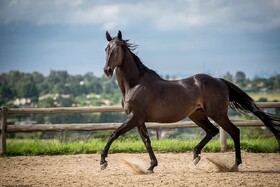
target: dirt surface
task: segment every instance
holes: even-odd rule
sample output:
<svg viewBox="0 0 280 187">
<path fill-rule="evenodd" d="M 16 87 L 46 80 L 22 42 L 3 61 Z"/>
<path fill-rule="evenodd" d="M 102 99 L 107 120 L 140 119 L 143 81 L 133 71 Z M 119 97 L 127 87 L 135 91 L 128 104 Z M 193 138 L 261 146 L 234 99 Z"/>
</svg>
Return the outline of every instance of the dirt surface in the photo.
<svg viewBox="0 0 280 187">
<path fill-rule="evenodd" d="M 192 161 L 192 153 L 172 154 L 156 154 L 160 165 L 154 169 L 154 174 L 138 174 L 134 169 L 125 162 L 136 162 L 139 164 L 143 163 L 142 167 L 148 168 L 149 164 L 149 159 L 148 154 L 110 154 L 107 159 L 108 163 L 108 167 L 104 170 L 100 172 L 99 160 L 101 156 L 97 154 L 87 155 L 48 156 L 4 157 L 0 158 L 0 184 L 3 186 L 18 186 L 22 185 L 33 186 L 111 186 L 175 186 L 232 186 L 265 186 L 263 187 L 275 186 L 280 187 L 280 155 L 277 153 L 270 154 L 256 153 L 258 154 L 242 152 L 243 162 L 239 172 L 226 172 L 222 171 L 214 164 L 207 159 L 214 160 L 228 166 L 233 163 L 234 155 L 233 151 L 226 153 L 203 153 L 201 161 L 195 167 Z"/>
</svg>

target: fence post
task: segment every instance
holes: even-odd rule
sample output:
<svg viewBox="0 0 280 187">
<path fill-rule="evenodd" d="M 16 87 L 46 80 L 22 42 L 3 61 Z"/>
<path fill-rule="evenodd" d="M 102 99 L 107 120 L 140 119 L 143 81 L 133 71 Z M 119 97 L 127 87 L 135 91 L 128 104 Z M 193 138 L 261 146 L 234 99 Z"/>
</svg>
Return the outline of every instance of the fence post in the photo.
<svg viewBox="0 0 280 187">
<path fill-rule="evenodd" d="M 158 141 L 159 139 L 159 130 L 160 129 L 156 128 L 156 135 Z"/>
<path fill-rule="evenodd" d="M 7 107 L 4 107 L 0 108 L 0 118 L 1 116 L 0 125 L 0 132 L 1 130 L 0 137 L 0 155 L 5 155 L 6 153 L 6 135 L 7 119 L 7 109 L 8 111 Z"/>
<path fill-rule="evenodd" d="M 221 152 L 226 152 L 227 150 L 227 134 L 225 130 L 221 127 L 219 127 L 220 141 Z"/>
</svg>

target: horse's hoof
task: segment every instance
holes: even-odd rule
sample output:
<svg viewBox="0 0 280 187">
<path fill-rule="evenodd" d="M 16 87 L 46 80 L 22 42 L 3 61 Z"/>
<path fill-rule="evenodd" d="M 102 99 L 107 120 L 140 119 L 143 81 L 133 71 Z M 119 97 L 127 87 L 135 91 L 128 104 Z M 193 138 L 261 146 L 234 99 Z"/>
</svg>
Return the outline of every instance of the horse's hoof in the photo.
<svg viewBox="0 0 280 187">
<path fill-rule="evenodd" d="M 194 165 L 197 165 L 201 158 L 202 157 L 198 156 L 193 160 Z"/>
<path fill-rule="evenodd" d="M 239 171 L 238 166 L 239 165 L 234 164 L 233 167 L 228 171 L 233 172 L 238 172 Z"/>
<path fill-rule="evenodd" d="M 102 171 L 103 170 L 107 167 L 108 164 L 106 160 L 104 163 L 100 165 Z"/>
<path fill-rule="evenodd" d="M 146 173 L 149 174 L 155 173 L 154 172 L 154 171 L 149 169 L 148 169 Z"/>
</svg>

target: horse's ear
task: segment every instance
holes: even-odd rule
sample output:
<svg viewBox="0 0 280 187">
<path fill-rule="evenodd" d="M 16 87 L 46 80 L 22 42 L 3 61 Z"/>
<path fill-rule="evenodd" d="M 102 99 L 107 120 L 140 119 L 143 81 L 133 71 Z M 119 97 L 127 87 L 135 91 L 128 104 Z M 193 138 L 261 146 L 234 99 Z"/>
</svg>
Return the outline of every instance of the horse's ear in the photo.
<svg viewBox="0 0 280 187">
<path fill-rule="evenodd" d="M 110 32 L 106 31 L 106 38 L 109 43 L 112 39 L 112 38 L 109 33 Z"/>
<path fill-rule="evenodd" d="M 118 37 L 117 35 L 118 39 L 122 40 L 122 35 L 121 31 L 118 31 Z"/>
</svg>

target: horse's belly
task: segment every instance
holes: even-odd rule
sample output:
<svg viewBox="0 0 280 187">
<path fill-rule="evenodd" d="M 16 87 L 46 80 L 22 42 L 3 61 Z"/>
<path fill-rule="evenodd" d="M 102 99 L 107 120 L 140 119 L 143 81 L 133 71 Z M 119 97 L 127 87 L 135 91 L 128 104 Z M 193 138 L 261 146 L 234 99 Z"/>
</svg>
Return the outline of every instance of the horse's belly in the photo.
<svg viewBox="0 0 280 187">
<path fill-rule="evenodd" d="M 147 122 L 151 122 L 166 123 L 172 123 L 177 122 L 181 120 L 182 120 L 188 116 L 176 116 L 175 118 L 173 115 L 171 119 L 171 117 L 161 116 L 153 116 L 149 118 L 145 121 Z"/>
<path fill-rule="evenodd" d="M 147 117 L 146 121 L 149 122 L 169 123 L 176 122 L 181 120 L 187 117 L 196 109 L 196 105 L 191 105 L 193 106 L 187 105 L 179 107 L 175 105 L 174 106 L 154 107 L 151 108 L 151 110 L 149 110 L 149 114 Z"/>
</svg>

